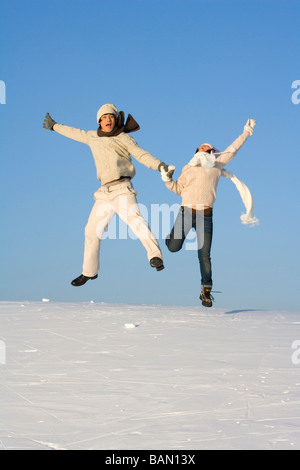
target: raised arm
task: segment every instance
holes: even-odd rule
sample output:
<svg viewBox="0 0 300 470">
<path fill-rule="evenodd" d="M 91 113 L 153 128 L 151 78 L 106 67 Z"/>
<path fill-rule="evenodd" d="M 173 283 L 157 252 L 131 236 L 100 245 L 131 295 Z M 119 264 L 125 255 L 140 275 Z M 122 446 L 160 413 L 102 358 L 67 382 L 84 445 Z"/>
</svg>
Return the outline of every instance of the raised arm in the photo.
<svg viewBox="0 0 300 470">
<path fill-rule="evenodd" d="M 49 113 L 47 113 L 44 121 L 43 128 L 46 129 L 58 132 L 60 134 L 73 140 L 86 144 L 88 144 L 87 132 L 83 130 L 68 126 L 63 125 L 61 124 L 57 124 L 52 118 Z"/>
<path fill-rule="evenodd" d="M 252 119 L 249 119 L 244 127 L 244 131 L 229 147 L 216 158 L 216 166 L 223 168 L 234 158 L 239 150 L 243 145 L 246 141 L 249 136 L 253 134 L 254 128 L 256 124 L 256 121 Z"/>
</svg>

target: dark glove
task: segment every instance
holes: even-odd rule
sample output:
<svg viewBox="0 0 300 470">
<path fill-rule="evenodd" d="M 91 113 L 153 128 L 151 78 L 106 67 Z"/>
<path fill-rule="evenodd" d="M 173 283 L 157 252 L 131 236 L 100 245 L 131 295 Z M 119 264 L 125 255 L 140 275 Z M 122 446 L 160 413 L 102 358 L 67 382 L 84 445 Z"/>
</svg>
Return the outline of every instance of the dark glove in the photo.
<svg viewBox="0 0 300 470">
<path fill-rule="evenodd" d="M 49 113 L 47 113 L 44 121 L 43 127 L 44 129 L 48 129 L 53 131 L 53 127 L 56 123 L 51 117 Z"/>
<path fill-rule="evenodd" d="M 166 173 L 168 170 L 168 165 L 163 162 L 161 162 L 158 167 L 158 171 L 161 171 L 162 167 Z"/>
<path fill-rule="evenodd" d="M 175 169 L 175 166 L 171 165 L 169 165 L 168 168 L 167 176 L 171 179 L 172 179 Z"/>
</svg>

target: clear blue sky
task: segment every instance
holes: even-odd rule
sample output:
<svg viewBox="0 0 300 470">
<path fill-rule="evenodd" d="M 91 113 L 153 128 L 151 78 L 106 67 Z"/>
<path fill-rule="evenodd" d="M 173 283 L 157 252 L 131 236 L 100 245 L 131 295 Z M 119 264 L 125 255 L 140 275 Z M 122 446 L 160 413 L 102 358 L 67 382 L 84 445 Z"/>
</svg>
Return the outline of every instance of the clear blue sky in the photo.
<svg viewBox="0 0 300 470">
<path fill-rule="evenodd" d="M 255 200 L 255 213 L 262 223 L 253 229 L 239 223 L 243 207 L 236 189 L 228 180 L 220 181 L 214 212 L 214 237 L 212 250 L 214 289 L 223 292 L 216 295 L 215 306 L 236 309 L 258 308 L 300 310 L 299 279 L 299 242 L 300 104 L 292 103 L 292 83 L 300 78 L 299 59 L 300 43 L 299 30 L 300 2 L 292 0 L 134 0 L 107 2 L 100 0 L 52 0 L 48 2 L 37 0 L 1 0 L 0 77 L 6 84 L 6 104 L 0 104 L 1 141 L 0 146 L 1 235 L 0 300 L 40 300 L 45 297 L 58 301 L 91 301 L 176 305 L 199 305 L 200 277 L 196 252 L 183 250 L 177 254 L 169 254 L 160 235 L 166 269 L 159 273 L 150 269 L 144 249 L 138 240 L 105 240 L 102 245 L 100 278 L 76 290 L 69 282 L 81 273 L 85 225 L 92 207 L 94 191 L 99 187 L 91 151 L 88 147 L 41 128 L 47 111 L 58 122 L 87 130 L 96 129 L 96 112 L 103 103 L 113 103 L 121 110 L 132 113 L 142 128 L 134 136 L 140 146 L 167 163 L 176 165 L 175 179 L 200 144 L 209 140 L 223 150 L 241 133 L 248 118 L 256 118 L 256 131 L 228 167 L 250 186 Z M 137 175 L 133 181 L 140 203 L 150 208 L 152 203 L 180 204 L 180 198 L 166 189 L 158 174 L 136 163 Z"/>
</svg>

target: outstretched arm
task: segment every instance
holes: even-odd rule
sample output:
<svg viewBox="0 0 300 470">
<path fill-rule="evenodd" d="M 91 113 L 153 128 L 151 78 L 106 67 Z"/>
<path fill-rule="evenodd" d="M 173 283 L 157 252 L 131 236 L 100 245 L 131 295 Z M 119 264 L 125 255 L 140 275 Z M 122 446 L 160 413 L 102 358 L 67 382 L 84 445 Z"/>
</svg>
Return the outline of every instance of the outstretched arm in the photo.
<svg viewBox="0 0 300 470">
<path fill-rule="evenodd" d="M 86 131 L 72 127 L 63 125 L 61 124 L 57 124 L 52 118 L 49 113 L 47 113 L 44 121 L 43 128 L 46 129 L 50 130 L 55 131 L 64 136 L 85 144 L 88 144 L 87 133 Z"/>
<path fill-rule="evenodd" d="M 127 135 L 122 138 L 126 139 L 126 143 L 128 152 L 137 160 L 142 164 L 148 168 L 159 171 L 165 170 L 168 171 L 168 165 L 165 163 L 159 160 L 153 156 L 148 152 L 140 148 L 136 141 L 130 136 Z"/>
<path fill-rule="evenodd" d="M 216 162 L 219 167 L 224 168 L 235 156 L 239 150 L 247 140 L 249 136 L 252 136 L 256 122 L 256 121 L 252 119 L 248 119 L 243 132 L 229 147 L 216 158 Z"/>
</svg>

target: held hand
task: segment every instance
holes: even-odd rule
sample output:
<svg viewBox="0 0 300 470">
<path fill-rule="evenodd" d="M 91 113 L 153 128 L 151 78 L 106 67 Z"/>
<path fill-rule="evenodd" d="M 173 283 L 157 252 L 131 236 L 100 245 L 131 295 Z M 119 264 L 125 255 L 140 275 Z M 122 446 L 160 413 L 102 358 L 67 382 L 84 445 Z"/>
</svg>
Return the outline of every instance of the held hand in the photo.
<svg viewBox="0 0 300 470">
<path fill-rule="evenodd" d="M 253 119 L 248 119 L 248 120 L 245 126 L 244 127 L 244 131 L 248 132 L 251 137 L 253 134 L 254 128 L 256 124 L 256 121 Z"/>
<path fill-rule="evenodd" d="M 173 175 L 175 168 L 175 166 L 171 165 L 170 166 L 163 162 L 161 162 L 158 167 L 158 171 L 162 172 L 162 170 L 167 173 L 170 172 L 171 172 L 171 176 Z"/>
<path fill-rule="evenodd" d="M 168 169 L 168 165 L 166 163 L 162 162 L 161 162 L 158 167 L 158 171 L 159 171 L 161 172 L 163 168 L 167 173 Z"/>
<path fill-rule="evenodd" d="M 166 168 L 168 168 L 167 172 L 163 166 L 160 171 L 161 171 L 161 177 L 164 182 L 167 182 L 172 181 L 172 177 L 175 170 L 175 166 L 171 165 Z"/>
<path fill-rule="evenodd" d="M 53 132 L 53 128 L 56 123 L 51 117 L 49 113 L 47 113 L 44 120 L 43 127 L 45 129 L 52 130 Z"/>
</svg>

